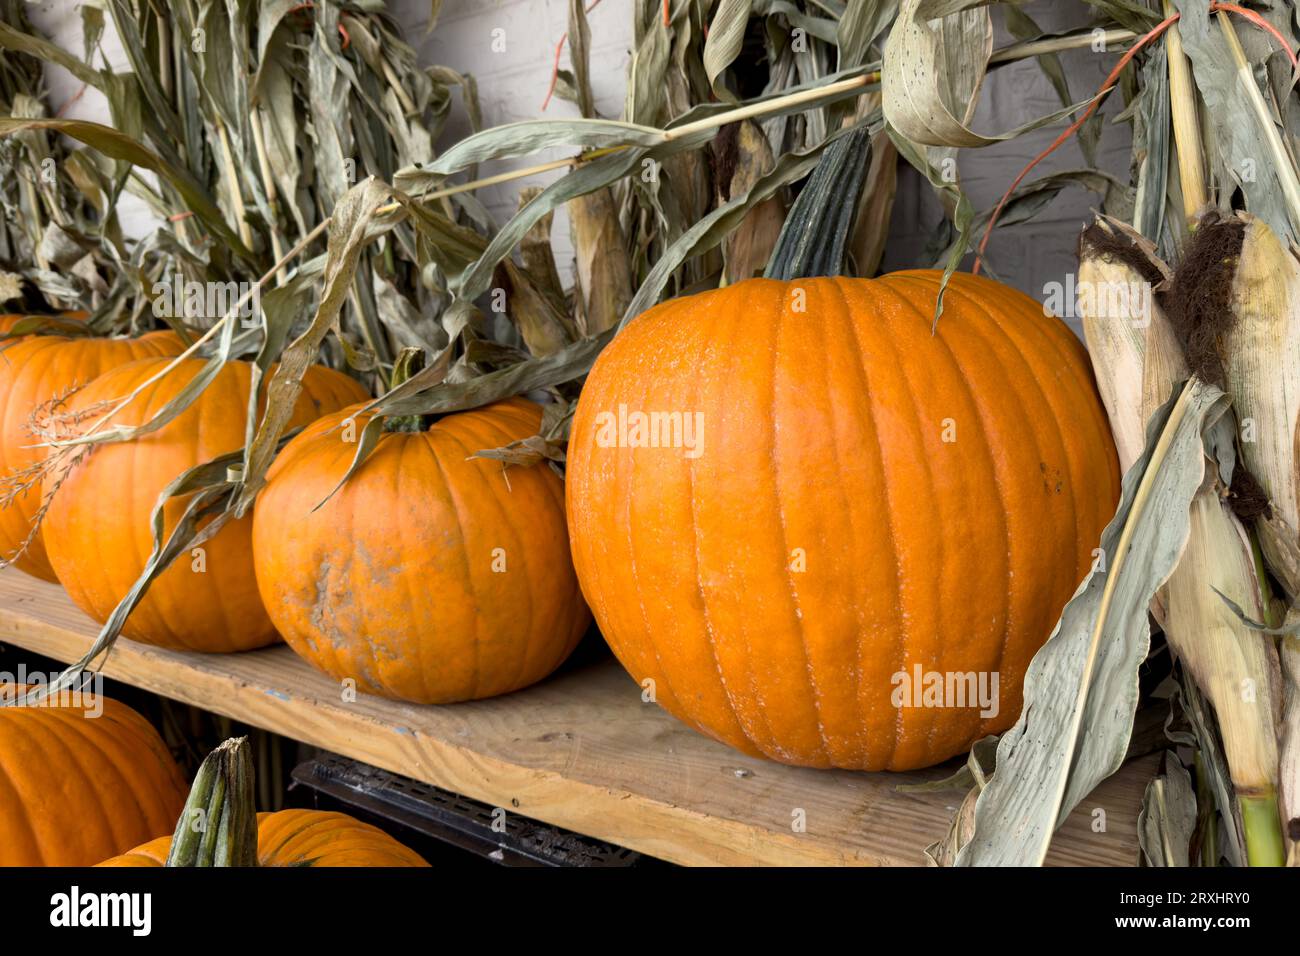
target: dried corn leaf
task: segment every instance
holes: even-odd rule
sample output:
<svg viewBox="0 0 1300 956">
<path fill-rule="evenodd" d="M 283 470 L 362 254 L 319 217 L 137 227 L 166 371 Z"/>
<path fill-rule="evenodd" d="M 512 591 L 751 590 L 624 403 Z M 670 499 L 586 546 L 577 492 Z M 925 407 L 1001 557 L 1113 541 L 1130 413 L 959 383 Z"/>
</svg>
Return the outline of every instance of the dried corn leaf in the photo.
<svg viewBox="0 0 1300 956">
<path fill-rule="evenodd" d="M 975 831 L 975 813 L 978 799 L 995 771 L 997 737 L 984 737 L 972 746 L 962 770 L 949 781 L 939 781 L 940 785 L 964 779 L 969 789 L 952 819 L 943 839 L 927 847 L 924 852 L 928 866 L 949 867 L 956 865 L 961 849 L 973 838 Z"/>
<path fill-rule="evenodd" d="M 992 145 L 1055 122 L 1087 106 L 1092 98 L 1076 103 L 999 135 L 978 134 L 969 127 L 992 50 L 992 24 L 987 10 L 978 7 L 927 20 L 920 9 L 923 0 L 903 0 L 884 52 L 882 68 L 883 109 L 891 128 L 917 145 L 979 147 Z"/>
<path fill-rule="evenodd" d="M 1138 821 L 1138 836 L 1140 845 L 1148 865 L 1158 867 L 1189 867 L 1189 850 L 1197 816 L 1197 803 L 1190 775 L 1172 751 L 1167 751 L 1165 757 L 1165 772 L 1148 783 Z"/>
<path fill-rule="evenodd" d="M 335 209 L 329 229 L 329 243 L 324 270 L 323 289 L 315 315 L 309 327 L 285 349 L 267 389 L 266 411 L 246 452 L 240 494 L 233 508 L 241 517 L 252 504 L 272 461 L 301 389 L 302 376 L 313 362 L 326 335 L 337 325 L 339 313 L 355 279 L 357 267 L 367 239 L 367 230 L 379 206 L 390 197 L 391 189 L 370 177 L 346 193 Z"/>
<path fill-rule="evenodd" d="M 1242 832 L 1231 780 L 1216 727 L 1208 704 L 1190 676 L 1180 668 L 1177 673 L 1178 685 L 1171 699 L 1170 723 L 1180 713 L 1190 727 L 1190 732 L 1175 730 L 1167 724 L 1166 733 L 1171 741 L 1196 749 L 1198 757 L 1198 784 L 1199 802 L 1211 797 L 1223 826 L 1217 826 L 1212 818 L 1205 821 L 1206 826 L 1214 825 L 1215 851 L 1211 860 L 1203 859 L 1203 865 L 1217 866 L 1220 856 L 1231 866 L 1245 866 L 1246 862 Z M 1204 815 L 1210 816 L 1207 807 Z"/>
<path fill-rule="evenodd" d="M 838 52 L 838 68 L 843 69 L 860 65 L 867 60 L 870 47 L 895 18 L 899 7 L 899 0 L 860 0 L 847 4 L 838 24 L 836 32 L 836 44 Z"/>
<path fill-rule="evenodd" d="M 507 257 L 501 261 L 509 282 L 508 312 L 531 354 L 539 357 L 548 356 L 558 351 L 570 342 L 570 337 L 560 314 L 556 312 L 548 299 L 537 290 L 527 273 Z"/>
<path fill-rule="evenodd" d="M 749 190 L 710 212 L 667 249 L 646 276 L 624 315 L 619 328 L 656 302 L 676 268 L 689 257 L 719 245 L 752 208 L 771 197 L 786 184 L 801 179 L 814 169 L 831 139 L 806 151 L 783 154 L 770 172 L 759 178 Z"/>
<path fill-rule="evenodd" d="M 1119 511 L 1101 535 L 1105 567 L 1095 567 L 1066 606 L 1057 627 L 1030 664 L 1024 683 L 1024 709 L 1015 726 L 1002 737 L 997 753 L 997 771 L 977 802 L 974 835 L 958 858 L 958 865 L 1038 865 L 1044 860 L 1053 832 L 1070 812 L 1099 782 L 1120 768 L 1128 745 L 1138 696 L 1138 670 L 1149 648 L 1148 605 L 1175 567 L 1186 544 L 1190 526 L 1188 510 L 1205 477 L 1204 431 L 1227 411 L 1228 398 L 1217 389 L 1193 379 L 1153 419 L 1144 453 L 1125 475 Z"/>
<path fill-rule="evenodd" d="M 1259 86 L 1252 67 L 1246 59 L 1226 13 L 1217 14 L 1218 24 L 1211 23 L 1207 4 L 1185 0 L 1173 0 L 1180 13 L 1179 32 L 1193 68 L 1195 82 L 1206 105 L 1204 114 L 1232 182 L 1220 182 L 1223 203 L 1234 188 L 1240 188 L 1245 197 L 1247 210 L 1264 220 L 1276 233 L 1293 243 L 1300 242 L 1300 182 L 1292 158 L 1281 138 L 1273 114 Z"/>
<path fill-rule="evenodd" d="M 703 67 L 714 92 L 720 99 L 734 101 L 734 95 L 718 82 L 718 78 L 740 53 L 751 11 L 751 0 L 720 0 L 710 24 L 703 50 Z"/>
<path fill-rule="evenodd" d="M 170 164 L 139 142 L 111 127 L 87 121 L 52 119 L 18 119 L 0 116 L 0 136 L 33 129 L 48 129 L 62 133 L 93 147 L 108 156 L 151 171 L 167 182 L 183 196 L 190 209 L 240 257 L 252 261 L 253 255 L 227 223 L 221 212 L 208 198 L 200 185 L 185 171 Z"/>
<path fill-rule="evenodd" d="M 471 457 L 500 460 L 511 466 L 530 467 L 545 461 L 564 463 L 570 425 L 577 403 L 562 403 L 552 402 L 543 405 L 543 414 L 538 433 L 497 448 L 481 450 Z"/>
</svg>

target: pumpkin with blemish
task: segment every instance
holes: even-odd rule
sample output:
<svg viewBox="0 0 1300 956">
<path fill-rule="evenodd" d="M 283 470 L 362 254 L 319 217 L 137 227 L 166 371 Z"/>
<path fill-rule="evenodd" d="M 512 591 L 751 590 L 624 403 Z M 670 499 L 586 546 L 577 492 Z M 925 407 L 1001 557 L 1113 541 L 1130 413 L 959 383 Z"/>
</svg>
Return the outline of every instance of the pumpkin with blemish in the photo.
<svg viewBox="0 0 1300 956">
<path fill-rule="evenodd" d="M 30 688 L 10 684 L 0 686 L 0 867 L 39 866 L 90 866 L 112 854 L 120 853 L 142 841 L 173 830 L 188 790 L 182 775 L 155 728 L 128 706 L 100 695 L 68 694 L 31 707 L 18 698 Z"/>
<path fill-rule="evenodd" d="M 253 552 L 262 599 L 283 638 L 304 658 L 338 680 L 353 679 L 359 690 L 418 703 L 447 703 L 503 694 L 534 683 L 552 672 L 573 650 L 590 622 L 570 561 L 561 481 L 546 463 L 522 466 L 472 456 L 537 434 L 542 420 L 540 406 L 520 398 L 431 420 L 388 421 L 368 459 L 340 485 L 356 453 L 355 437 L 371 418 L 351 408 L 321 419 L 288 444 L 272 467 L 254 510 Z M 349 420 L 356 433 L 347 441 Z"/>
<path fill-rule="evenodd" d="M 33 414 L 113 368 L 147 357 L 179 355 L 184 346 L 177 334 L 165 330 L 133 338 L 69 337 L 54 335 L 36 335 L 0 342 L 0 495 L 5 499 L 0 508 L 0 558 L 41 579 L 55 581 L 55 574 L 46 554 L 43 530 L 35 524 L 41 505 L 39 478 L 31 478 L 45 453 L 31 427 Z M 16 325 L 0 323 L 0 332 Z M 75 313 L 65 317 L 76 319 L 82 315 Z"/>
<path fill-rule="evenodd" d="M 252 365 L 229 361 L 186 410 L 158 430 L 129 441 L 101 444 L 46 477 L 46 487 L 56 486 L 44 523 L 50 562 L 73 602 L 98 622 L 104 622 L 141 575 L 152 548 L 151 514 L 160 494 L 171 481 L 190 468 L 244 447 Z M 168 648 L 215 652 L 243 651 L 277 641 L 276 632 L 258 596 L 251 552 L 251 517 L 233 519 L 195 551 L 183 555 L 155 579 L 121 631 L 131 639 Z M 199 373 L 205 362 L 188 359 L 166 372 L 167 359 L 138 361 L 108 372 L 77 393 L 70 404 L 71 413 L 91 412 L 76 427 L 89 430 L 98 419 L 95 409 L 110 407 L 139 388 L 140 392 L 113 420 L 115 424 L 137 425 L 153 417 Z M 366 391 L 355 379 L 321 365 L 309 367 L 287 428 L 303 427 L 324 414 L 366 398 Z M 187 498 L 170 498 L 164 509 L 165 534 L 170 534 L 185 509 Z"/>
<path fill-rule="evenodd" d="M 663 303 L 632 321 L 601 354 L 584 386 L 571 429 L 567 473 L 568 512 L 575 565 L 584 594 L 607 641 L 632 677 L 680 720 L 746 753 L 798 765 L 866 770 L 923 768 L 960 753 L 982 736 L 1007 730 L 1020 714 L 1024 671 L 1089 569 L 1120 492 L 1116 454 L 1084 349 L 1069 329 L 1027 296 L 990 280 L 957 273 L 947 287 L 942 316 L 931 331 L 940 273 L 911 270 L 875 279 L 752 280 Z M 935 676 L 951 689 L 969 677 L 998 692 L 988 713 L 974 694 L 933 697 Z"/>
</svg>

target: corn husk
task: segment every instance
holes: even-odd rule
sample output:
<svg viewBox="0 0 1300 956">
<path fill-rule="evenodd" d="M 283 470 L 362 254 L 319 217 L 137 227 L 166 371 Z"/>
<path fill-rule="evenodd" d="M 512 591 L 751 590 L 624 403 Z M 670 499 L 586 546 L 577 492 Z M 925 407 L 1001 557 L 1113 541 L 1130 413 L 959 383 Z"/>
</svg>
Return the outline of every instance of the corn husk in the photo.
<svg viewBox="0 0 1300 956">
<path fill-rule="evenodd" d="M 1091 309 L 1081 297 L 1080 317 L 1097 384 L 1110 422 L 1122 473 L 1126 473 L 1145 449 L 1147 424 L 1170 393 L 1174 383 L 1187 378 L 1187 368 L 1169 321 L 1142 271 L 1124 259 L 1099 253 L 1085 244 L 1081 251 L 1078 277 L 1079 289 L 1092 289 Z M 1154 245 L 1123 222 L 1101 215 L 1093 227 L 1126 242 L 1149 262 L 1164 284 L 1172 279 L 1172 271 L 1155 253 Z M 1165 591 L 1159 591 L 1150 609 L 1162 628 L 1165 622 Z M 1128 299 L 1117 299 L 1114 290 L 1128 290 Z M 1132 289 L 1147 289 L 1144 297 L 1134 298 Z M 1106 302 L 1105 314 L 1098 306 Z"/>
<path fill-rule="evenodd" d="M 1109 294 L 1111 290 L 1130 290 L 1151 285 L 1137 268 L 1117 257 L 1107 256 L 1085 247 L 1081 252 L 1078 274 L 1081 320 L 1099 391 L 1110 422 L 1122 473 L 1126 473 L 1141 454 L 1146 444 L 1145 429 L 1150 413 L 1169 395 L 1155 396 L 1155 385 L 1165 380 L 1165 374 L 1145 375 L 1149 338 L 1157 339 L 1156 355 L 1177 354 L 1167 347 L 1171 332 L 1153 297 L 1148 297 L 1152 314 L 1144 317 L 1134 302 L 1121 303 Z M 1142 251 L 1154 262 L 1158 262 L 1152 244 L 1122 223 L 1101 217 L 1093 227 L 1113 236 L 1117 234 Z M 1116 305 L 1127 304 L 1129 308 L 1099 308 L 1103 300 Z M 1082 292 L 1091 289 L 1091 308 Z M 1171 375 L 1167 379 L 1171 384 L 1178 377 Z M 1169 273 L 1165 266 L 1163 274 L 1167 280 Z"/>
<path fill-rule="evenodd" d="M 785 220 L 785 207 L 780 197 L 774 196 L 756 206 L 723 244 L 726 282 L 734 283 L 761 273 L 770 257 Z M 734 145 L 735 154 L 732 163 L 734 171 L 727 181 L 725 196 L 719 196 L 719 202 L 744 193 L 753 187 L 760 177 L 771 170 L 774 160 L 769 142 L 755 123 L 747 121 L 738 124 Z M 716 182 L 719 189 L 724 185 Z"/>
<path fill-rule="evenodd" d="M 1244 214 L 1245 232 L 1231 292 L 1235 320 L 1223 353 L 1230 387 L 1242 426 L 1240 446 L 1243 460 L 1269 497 L 1272 514 L 1257 522 L 1260 545 L 1268 565 L 1293 600 L 1300 595 L 1300 484 L 1295 453 L 1295 438 L 1300 415 L 1300 264 L 1264 220 Z M 1300 637 L 1283 635 L 1279 647 L 1285 688 L 1280 743 L 1279 785 L 1284 821 L 1300 817 Z M 1296 838 L 1289 838 L 1289 855 L 1293 864 L 1300 864 Z"/>
<path fill-rule="evenodd" d="M 1300 477 L 1297 473 L 1294 444 L 1300 413 L 1300 265 L 1263 220 L 1244 214 L 1245 233 L 1231 291 L 1235 320 L 1223 351 L 1228 383 L 1241 426 L 1240 448 L 1244 462 L 1267 493 L 1274 513 L 1272 520 L 1260 524 L 1260 540 L 1266 558 L 1292 596 L 1300 595 L 1300 582 L 1291 571 L 1299 566 L 1296 529 L 1300 527 Z"/>
<path fill-rule="evenodd" d="M 1261 622 L 1269 617 L 1249 535 L 1221 498 L 1225 492 L 1221 462 L 1207 470 L 1206 481 L 1191 505 L 1189 537 L 1183 556 L 1153 607 L 1171 647 L 1215 708 L 1238 807 L 1245 821 L 1235 825 L 1255 828 L 1246 836 L 1251 864 L 1274 862 L 1275 841 L 1259 834 L 1272 831 L 1259 820 L 1277 812 L 1278 758 L 1277 731 L 1280 708 L 1280 671 L 1273 643 L 1252 630 L 1242 617 Z M 1166 317 L 1151 296 L 1149 314 L 1111 309 L 1104 314 L 1084 312 L 1083 323 L 1096 378 L 1123 458 L 1141 439 L 1153 397 L 1168 393 L 1188 372 Z M 1131 263 L 1084 248 L 1080 265 L 1080 282 L 1142 282 L 1142 273 Z M 1158 274 L 1169 277 L 1169 269 L 1154 256 L 1153 246 L 1124 225 L 1103 220 L 1098 227 L 1127 238 L 1135 251 L 1146 256 Z M 1231 600 L 1240 613 L 1224 601 Z"/>
<path fill-rule="evenodd" d="M 572 240 L 575 253 L 575 291 L 579 298 L 581 326 L 585 335 L 594 337 L 617 324 L 632 298 L 631 265 L 611 188 L 606 188 L 574 199 L 568 205 Z"/>
<path fill-rule="evenodd" d="M 1252 630 L 1223 599 L 1228 598 L 1254 620 L 1264 619 L 1265 611 L 1255 573 L 1254 554 L 1247 534 L 1212 487 L 1207 488 L 1193 501 L 1191 531 L 1185 553 L 1168 584 L 1166 634 L 1171 646 L 1215 709 L 1232 781 L 1247 830 L 1252 826 L 1251 815 L 1272 816 L 1272 829 L 1277 830 L 1278 747 L 1277 743 L 1280 679 L 1277 656 L 1272 641 Z M 1266 838 L 1262 849 L 1247 831 L 1247 853 L 1252 865 L 1280 863 L 1267 851 L 1281 849 Z"/>
</svg>

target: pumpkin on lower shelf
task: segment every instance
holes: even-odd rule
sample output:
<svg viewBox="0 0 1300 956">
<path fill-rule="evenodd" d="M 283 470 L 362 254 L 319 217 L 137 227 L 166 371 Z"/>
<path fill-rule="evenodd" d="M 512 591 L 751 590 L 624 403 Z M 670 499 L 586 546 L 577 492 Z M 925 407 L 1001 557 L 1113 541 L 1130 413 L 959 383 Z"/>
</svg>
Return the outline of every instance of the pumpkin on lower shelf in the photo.
<svg viewBox="0 0 1300 956">
<path fill-rule="evenodd" d="M 1120 494 L 1116 454 L 1083 347 L 1066 326 L 1029 297 L 995 282 L 960 273 L 951 277 L 936 329 L 931 327 L 941 273 L 912 270 L 874 279 L 751 280 L 661 304 L 633 320 L 602 353 L 585 383 L 571 429 L 567 471 L 568 510 L 575 567 L 599 627 L 625 668 L 673 715 L 741 751 L 799 765 L 866 770 L 920 768 L 961 753 L 980 737 L 1009 728 L 1019 715 L 1024 671 L 1088 569 Z"/>
<path fill-rule="evenodd" d="M 340 812 L 303 809 L 289 809 L 271 813 L 257 813 L 257 867 L 427 867 L 428 863 L 416 853 L 382 830 Z M 172 842 L 172 836 L 163 836 L 98 864 L 102 867 L 165 867 Z"/>
<path fill-rule="evenodd" d="M 389 419 L 376 447 L 357 472 L 332 493 L 352 463 L 357 444 L 345 440 L 345 422 L 359 432 L 371 418 L 349 408 L 319 420 L 288 444 L 271 468 L 254 510 L 253 551 L 261 597 L 279 631 L 298 654 L 336 679 L 354 679 L 360 690 L 419 703 L 447 703 L 508 693 L 546 677 L 571 653 L 590 622 L 569 557 L 561 479 L 544 464 L 521 467 L 471 455 L 537 434 L 541 421 L 540 406 L 520 398 L 436 419 Z"/>
<path fill-rule="evenodd" d="M 87 866 L 172 828 L 183 804 L 187 788 L 181 773 L 154 727 L 128 706 L 88 691 L 51 699 L 38 706 L 29 706 L 18 699 L 28 688 L 8 683 L 0 687 L 0 866 Z"/>
<path fill-rule="evenodd" d="M 179 355 L 183 348 L 180 337 L 168 330 L 135 338 L 69 337 L 54 335 L 35 335 L 0 344 L 0 499 L 6 502 L 0 506 L 0 558 L 39 578 L 53 582 L 57 578 L 46 554 L 43 531 L 33 526 L 41 506 L 40 478 L 28 479 L 45 455 L 29 425 L 36 409 L 68 394 L 113 368 L 144 358 Z"/>
<path fill-rule="evenodd" d="M 230 361 L 183 413 L 156 431 L 130 441 L 97 445 L 90 453 L 46 477 L 46 486 L 55 485 L 44 523 L 50 562 L 73 602 L 98 622 L 105 621 L 142 573 L 152 547 L 151 514 L 160 493 L 174 478 L 193 467 L 244 446 L 252 365 Z M 213 652 L 241 651 L 279 640 L 258 596 L 250 551 L 251 517 L 231 521 L 201 547 L 201 553 L 185 555 L 155 579 L 121 631 L 128 638 L 164 647 Z M 154 415 L 198 374 L 205 362 L 187 359 L 163 374 L 168 360 L 144 360 L 108 372 L 74 395 L 69 407 L 73 415 L 112 403 L 140 388 L 140 393 L 114 419 L 114 424 L 137 425 Z M 309 367 L 288 428 L 305 426 L 323 414 L 367 397 L 365 389 L 351 377 L 320 365 Z M 169 534 L 184 509 L 184 500 L 173 498 L 165 507 L 165 532 Z M 93 413 L 77 425 L 84 431 L 98 421 Z"/>
<path fill-rule="evenodd" d="M 296 809 L 254 814 L 254 769 L 247 738 L 231 738 L 210 752 L 200 767 L 170 836 L 163 836 L 97 864 L 112 867 L 222 867 L 245 866 L 278 867 L 422 867 L 428 864 L 414 852 L 380 829 L 338 812 Z"/>
</svg>

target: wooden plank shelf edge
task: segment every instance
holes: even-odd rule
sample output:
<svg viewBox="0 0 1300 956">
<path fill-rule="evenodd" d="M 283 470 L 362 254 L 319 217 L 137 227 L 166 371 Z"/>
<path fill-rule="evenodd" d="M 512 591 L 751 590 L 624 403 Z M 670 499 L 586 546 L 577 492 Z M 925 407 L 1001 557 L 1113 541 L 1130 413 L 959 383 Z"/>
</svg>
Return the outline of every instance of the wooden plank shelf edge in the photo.
<svg viewBox="0 0 1300 956">
<path fill-rule="evenodd" d="M 611 658 L 567 667 L 537 686 L 496 699 L 440 707 L 402 704 L 361 694 L 348 701 L 337 682 L 314 670 L 283 645 L 236 655 L 207 655 L 168 651 L 122 639 L 102 667 L 105 676 L 546 822 L 685 865 L 923 865 L 923 848 L 942 837 L 962 793 L 899 793 L 898 785 L 935 780 L 951 774 L 952 766 L 907 774 L 871 774 L 795 768 L 745 756 L 689 729 L 640 697 L 640 689 Z M 1082 803 L 1056 835 L 1047 863 L 1055 865 L 1137 865 L 1136 822 L 1143 792 L 1153 770 L 1155 756 L 1130 762 Z M 98 630 L 57 587 L 11 569 L 0 572 L 0 641 L 68 663 L 82 656 Z"/>
</svg>

